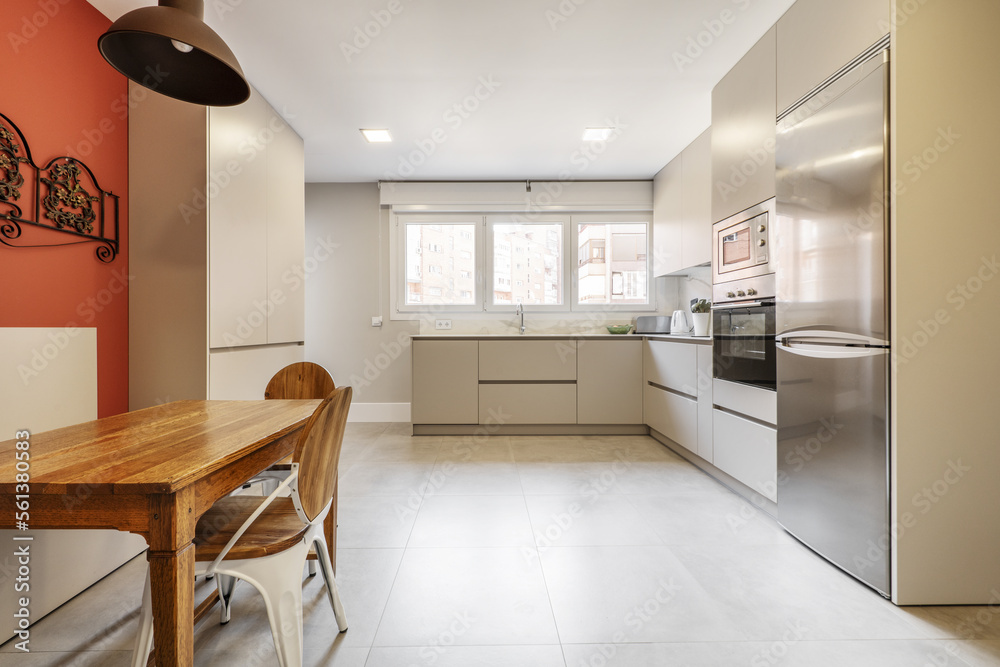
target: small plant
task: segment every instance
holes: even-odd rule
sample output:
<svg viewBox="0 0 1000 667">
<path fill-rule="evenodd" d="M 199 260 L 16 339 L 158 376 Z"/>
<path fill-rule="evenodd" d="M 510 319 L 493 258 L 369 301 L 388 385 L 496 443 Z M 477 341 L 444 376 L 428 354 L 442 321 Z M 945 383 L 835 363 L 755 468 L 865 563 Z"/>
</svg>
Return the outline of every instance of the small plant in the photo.
<svg viewBox="0 0 1000 667">
<path fill-rule="evenodd" d="M 711 308 L 711 302 L 705 299 L 700 299 L 690 307 L 693 313 L 709 313 Z"/>
</svg>

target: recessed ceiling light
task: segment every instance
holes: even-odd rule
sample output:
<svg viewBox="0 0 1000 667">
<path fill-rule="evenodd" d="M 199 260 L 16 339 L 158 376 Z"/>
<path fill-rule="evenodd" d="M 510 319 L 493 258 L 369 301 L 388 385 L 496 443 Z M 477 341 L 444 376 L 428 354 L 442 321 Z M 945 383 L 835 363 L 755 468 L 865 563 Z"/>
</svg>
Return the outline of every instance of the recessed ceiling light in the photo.
<svg viewBox="0 0 1000 667">
<path fill-rule="evenodd" d="M 596 128 L 586 128 L 583 134 L 583 141 L 600 141 L 607 140 L 612 134 L 615 128 L 605 127 L 600 127 Z"/>
<path fill-rule="evenodd" d="M 369 143 L 378 143 L 391 142 L 392 139 L 388 129 L 360 129 L 360 131 Z"/>
</svg>

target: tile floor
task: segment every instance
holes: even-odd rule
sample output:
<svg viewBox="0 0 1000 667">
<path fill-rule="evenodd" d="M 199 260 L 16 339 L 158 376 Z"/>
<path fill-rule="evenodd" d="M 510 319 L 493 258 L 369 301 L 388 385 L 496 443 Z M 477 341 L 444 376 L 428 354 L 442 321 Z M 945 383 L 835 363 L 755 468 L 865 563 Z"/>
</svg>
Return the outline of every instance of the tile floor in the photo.
<svg viewBox="0 0 1000 667">
<path fill-rule="evenodd" d="M 319 578 L 305 583 L 306 664 L 345 667 L 626 667 L 654 665 L 704 666 L 919 667 L 1000 665 L 1000 612 L 984 607 L 897 608 L 817 557 L 785 534 L 771 519 L 648 437 L 410 437 L 408 424 L 351 424 L 342 456 L 338 575 L 350 630 L 339 636 Z M 31 655 L 16 654 L 12 642 L 0 647 L 0 666 L 128 666 L 145 564 L 140 556 L 35 625 Z M 276 661 L 261 600 L 250 585 L 239 586 L 232 623 L 219 627 L 212 614 L 195 629 L 196 662 L 199 666 L 274 665 Z"/>
</svg>

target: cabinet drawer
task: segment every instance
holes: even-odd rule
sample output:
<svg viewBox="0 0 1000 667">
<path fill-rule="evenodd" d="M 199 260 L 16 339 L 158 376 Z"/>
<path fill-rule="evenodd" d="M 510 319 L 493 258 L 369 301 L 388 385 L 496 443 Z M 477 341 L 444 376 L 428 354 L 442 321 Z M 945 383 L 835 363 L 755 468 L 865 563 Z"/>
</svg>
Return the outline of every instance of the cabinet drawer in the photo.
<svg viewBox="0 0 1000 667">
<path fill-rule="evenodd" d="M 770 500 L 777 502 L 776 476 L 777 472 L 776 441 L 776 430 L 723 411 L 715 410 L 713 415 L 714 465 Z"/>
<path fill-rule="evenodd" d="M 531 381 L 536 380 L 576 380 L 577 372 L 576 341 L 568 339 L 556 339 L 552 340 L 484 340 L 479 342 L 479 380 Z"/>
<path fill-rule="evenodd" d="M 698 452 L 698 404 L 696 399 L 685 397 L 647 384 L 644 388 L 643 405 L 646 424 L 655 430 L 694 453 Z"/>
<path fill-rule="evenodd" d="M 674 342 L 646 340 L 644 367 L 645 381 L 655 383 L 694 397 L 698 395 L 697 352 L 698 345 Z"/>
<path fill-rule="evenodd" d="M 575 424 L 577 416 L 576 405 L 576 384 L 527 384 L 506 383 L 502 384 L 479 384 L 479 424 Z"/>
</svg>

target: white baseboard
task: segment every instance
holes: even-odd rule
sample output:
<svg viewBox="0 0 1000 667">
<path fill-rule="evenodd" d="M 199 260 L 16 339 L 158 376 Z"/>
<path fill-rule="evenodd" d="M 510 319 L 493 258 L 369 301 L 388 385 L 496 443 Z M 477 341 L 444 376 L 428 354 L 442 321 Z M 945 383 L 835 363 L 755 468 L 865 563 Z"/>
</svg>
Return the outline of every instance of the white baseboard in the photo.
<svg viewBox="0 0 1000 667">
<path fill-rule="evenodd" d="M 402 422 L 409 423 L 411 418 L 411 403 L 362 403 L 352 402 L 348 416 L 348 422 Z"/>
</svg>

